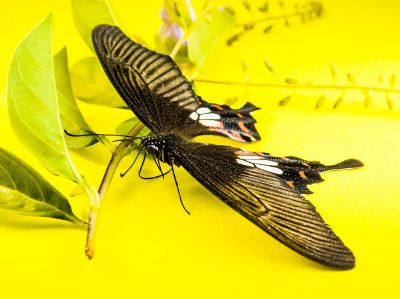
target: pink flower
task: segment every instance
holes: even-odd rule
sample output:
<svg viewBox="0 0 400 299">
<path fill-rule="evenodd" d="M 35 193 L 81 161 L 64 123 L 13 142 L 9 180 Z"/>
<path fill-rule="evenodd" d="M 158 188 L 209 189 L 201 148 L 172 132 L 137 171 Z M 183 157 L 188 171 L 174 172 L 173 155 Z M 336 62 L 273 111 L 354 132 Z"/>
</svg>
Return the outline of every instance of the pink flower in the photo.
<svg viewBox="0 0 400 299">
<path fill-rule="evenodd" d="M 162 40 L 164 40 L 170 38 L 176 40 L 177 40 L 183 35 L 183 31 L 182 29 L 178 24 L 174 23 L 168 14 L 165 8 L 163 7 L 161 11 L 160 16 L 163 22 L 159 33 Z"/>
</svg>

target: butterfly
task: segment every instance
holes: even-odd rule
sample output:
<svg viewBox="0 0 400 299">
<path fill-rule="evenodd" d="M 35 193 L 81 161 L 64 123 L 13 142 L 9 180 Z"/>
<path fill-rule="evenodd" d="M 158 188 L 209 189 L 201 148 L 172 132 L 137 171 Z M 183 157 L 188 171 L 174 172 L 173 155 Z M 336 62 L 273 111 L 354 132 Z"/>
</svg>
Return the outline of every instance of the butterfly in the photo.
<svg viewBox="0 0 400 299">
<path fill-rule="evenodd" d="M 325 222 L 315 208 L 302 194 L 309 194 L 308 185 L 322 180 L 320 173 L 327 170 L 360 167 L 363 163 L 353 158 L 334 165 L 327 166 L 315 161 L 310 162 L 296 157 L 275 157 L 269 154 L 253 152 L 238 148 L 220 145 L 201 143 L 191 141 L 195 136 L 213 134 L 222 135 L 237 141 L 248 142 L 259 140 L 260 136 L 255 128 L 255 119 L 249 114 L 259 108 L 247 102 L 243 107 L 235 110 L 226 105 L 209 104 L 196 95 L 191 85 L 171 58 L 148 49 L 134 42 L 117 27 L 106 25 L 98 25 L 92 32 L 94 48 L 106 74 L 122 98 L 143 124 L 153 132 L 154 137 L 146 136 L 141 138 L 141 151 L 155 158 L 156 163 L 165 162 L 170 166 L 177 184 L 174 168 L 181 166 L 205 187 L 229 206 L 281 242 L 304 256 L 322 264 L 338 268 L 347 269 L 354 267 L 355 259 L 353 254 Z"/>
</svg>

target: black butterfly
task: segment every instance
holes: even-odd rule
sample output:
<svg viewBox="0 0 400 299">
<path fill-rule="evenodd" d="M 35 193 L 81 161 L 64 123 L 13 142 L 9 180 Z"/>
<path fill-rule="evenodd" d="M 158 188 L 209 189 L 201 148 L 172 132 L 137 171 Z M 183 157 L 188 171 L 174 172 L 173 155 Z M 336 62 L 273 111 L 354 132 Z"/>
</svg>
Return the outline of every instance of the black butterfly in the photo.
<svg viewBox="0 0 400 299">
<path fill-rule="evenodd" d="M 94 46 L 103 68 L 114 86 L 124 100 L 137 116 L 156 136 L 152 137 L 143 137 L 141 141 L 142 149 L 158 161 L 162 161 L 170 165 L 173 173 L 173 166 L 182 166 L 204 186 L 231 207 L 268 233 L 294 250 L 307 257 L 322 264 L 344 269 L 354 267 L 355 259 L 352 253 L 325 223 L 313 205 L 300 194 L 311 193 L 307 185 L 323 180 L 319 173 L 326 170 L 358 167 L 363 164 L 357 160 L 351 159 L 332 166 L 326 166 L 318 162 L 310 162 L 294 157 L 277 158 L 265 153 L 256 153 L 233 147 L 191 142 L 190 139 L 201 134 L 220 134 L 242 142 L 260 140 L 254 126 L 255 120 L 248 114 L 258 108 L 249 103 L 236 111 L 229 107 L 210 104 L 200 99 L 194 92 L 191 85 L 183 75 L 178 67 L 169 56 L 159 54 L 133 42 L 119 28 L 107 25 L 99 25 L 94 29 L 92 34 Z"/>
</svg>

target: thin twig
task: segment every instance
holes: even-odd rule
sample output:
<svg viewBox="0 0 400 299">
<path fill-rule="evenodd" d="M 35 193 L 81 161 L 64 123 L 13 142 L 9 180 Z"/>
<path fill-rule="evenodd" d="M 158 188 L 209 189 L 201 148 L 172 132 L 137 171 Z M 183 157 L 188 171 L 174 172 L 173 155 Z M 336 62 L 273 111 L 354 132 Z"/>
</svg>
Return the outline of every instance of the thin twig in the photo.
<svg viewBox="0 0 400 299">
<path fill-rule="evenodd" d="M 247 22 L 235 24 L 238 27 L 250 28 L 260 23 L 264 22 L 280 20 L 286 20 L 287 18 L 300 17 L 312 13 L 316 13 L 317 15 L 318 11 L 313 7 L 309 9 L 304 11 L 297 11 L 289 14 L 285 14 L 273 16 L 269 16 Z"/>
<path fill-rule="evenodd" d="M 205 8 L 197 18 L 196 20 L 192 22 L 182 35 L 176 44 L 170 55 L 170 56 L 173 60 L 177 54 L 187 38 L 188 38 L 191 32 L 196 28 L 197 24 L 203 20 L 214 6 L 216 5 L 215 3 L 211 3 Z"/>
<path fill-rule="evenodd" d="M 98 190 L 99 196 L 99 201 L 98 206 L 91 206 L 89 214 L 88 226 L 86 244 L 85 248 L 85 252 L 89 259 L 93 258 L 95 251 L 95 238 L 96 224 L 100 207 L 100 204 L 104 198 L 105 198 L 113 177 L 118 166 L 123 157 L 126 155 L 125 151 L 132 142 L 131 138 L 137 135 L 145 126 L 139 121 L 130 131 L 127 135 L 119 144 L 112 155 L 112 156 L 104 174 L 103 178 Z"/>
<path fill-rule="evenodd" d="M 195 82 L 214 84 L 229 85 L 241 86 L 262 87 L 278 88 L 291 89 L 295 88 L 298 89 L 321 89 L 342 90 L 340 91 L 347 90 L 356 90 L 360 91 L 367 90 L 378 92 L 400 93 L 400 89 L 396 89 L 388 87 L 369 86 L 363 85 L 344 85 L 322 84 L 289 84 L 269 83 L 247 82 L 224 81 L 203 79 L 194 79 Z"/>
</svg>

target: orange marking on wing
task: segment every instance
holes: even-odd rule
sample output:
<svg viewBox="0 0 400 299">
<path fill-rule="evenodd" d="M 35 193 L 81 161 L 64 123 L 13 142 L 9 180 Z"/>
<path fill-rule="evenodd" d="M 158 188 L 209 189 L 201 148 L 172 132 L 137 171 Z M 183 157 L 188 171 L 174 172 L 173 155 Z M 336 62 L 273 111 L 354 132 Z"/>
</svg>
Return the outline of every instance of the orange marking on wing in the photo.
<svg viewBox="0 0 400 299">
<path fill-rule="evenodd" d="M 310 167 L 310 165 L 304 162 L 302 162 L 303 165 L 307 167 Z"/>
<path fill-rule="evenodd" d="M 244 151 L 237 151 L 236 154 L 242 156 L 256 156 L 257 154 L 253 152 L 242 150 Z"/>
<path fill-rule="evenodd" d="M 307 178 L 304 172 L 305 171 L 299 171 L 299 174 L 301 178 L 306 179 Z"/>
<path fill-rule="evenodd" d="M 246 127 L 242 121 L 239 121 L 238 124 L 239 128 L 246 133 L 250 133 L 250 130 Z"/>
<path fill-rule="evenodd" d="M 238 156 L 250 156 L 248 157 L 254 156 L 263 157 L 265 156 L 261 153 L 254 152 L 248 151 L 238 151 L 234 153 Z"/>
<path fill-rule="evenodd" d="M 243 118 L 243 115 L 241 113 L 237 113 L 237 115 L 239 118 Z"/>
<path fill-rule="evenodd" d="M 292 181 L 287 181 L 287 183 L 290 187 L 295 188 L 294 182 Z"/>
<path fill-rule="evenodd" d="M 219 105 L 215 104 L 211 106 L 219 110 L 224 110 L 224 108 Z"/>
</svg>

